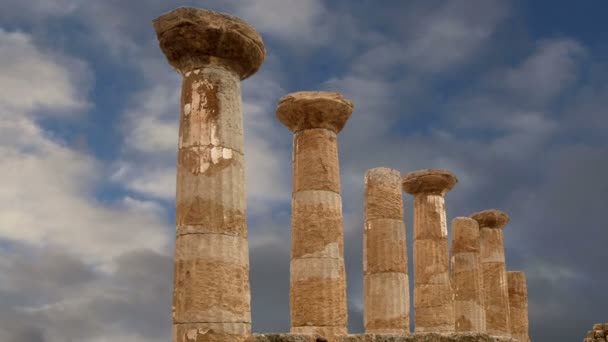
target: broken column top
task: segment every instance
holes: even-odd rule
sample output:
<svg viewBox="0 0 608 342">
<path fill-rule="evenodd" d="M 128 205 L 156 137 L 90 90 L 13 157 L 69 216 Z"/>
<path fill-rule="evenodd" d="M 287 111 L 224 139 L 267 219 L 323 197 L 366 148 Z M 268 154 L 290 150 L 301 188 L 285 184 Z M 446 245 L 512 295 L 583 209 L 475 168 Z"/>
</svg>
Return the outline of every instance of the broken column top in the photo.
<svg viewBox="0 0 608 342">
<path fill-rule="evenodd" d="M 401 173 L 397 170 L 384 167 L 378 167 L 370 169 L 366 172 L 365 179 L 365 183 L 392 184 L 398 184 L 401 178 Z"/>
<path fill-rule="evenodd" d="M 403 191 L 413 195 L 421 193 L 435 193 L 444 194 L 451 190 L 454 185 L 458 182 L 457 178 L 450 172 L 446 170 L 432 169 L 425 169 L 423 170 L 416 171 L 406 174 L 402 179 L 402 183 Z"/>
<path fill-rule="evenodd" d="M 509 289 L 512 289 L 512 291 L 524 289 L 526 288 L 526 277 L 524 272 L 522 271 L 508 271 L 507 273 L 508 277 L 508 281 Z"/>
<path fill-rule="evenodd" d="M 289 94 L 280 99 L 276 112 L 277 118 L 294 133 L 305 129 L 322 128 L 338 133 L 342 130 L 346 122 L 349 118 L 353 110 L 353 103 L 345 98 L 340 94 L 335 92 L 303 91 Z"/>
<path fill-rule="evenodd" d="M 509 216 L 505 212 L 495 209 L 489 209 L 485 210 L 471 214 L 470 217 L 478 222 L 480 227 L 502 229 L 509 221 Z"/>
<path fill-rule="evenodd" d="M 478 252 L 480 249 L 480 235 L 478 222 L 468 217 L 457 217 L 452 220 L 452 232 L 453 236 L 452 241 L 453 244 L 452 249 L 452 253 L 467 252 Z"/>
<path fill-rule="evenodd" d="M 237 73 L 241 79 L 245 79 L 255 73 L 264 61 L 266 54 L 265 48 L 260 34 L 251 26 L 237 17 L 214 11 L 185 7 L 180 7 L 161 16 L 152 22 L 159 41 L 161 49 L 166 56 L 169 64 L 182 73 L 195 69 L 215 64 L 220 64 Z"/>
</svg>

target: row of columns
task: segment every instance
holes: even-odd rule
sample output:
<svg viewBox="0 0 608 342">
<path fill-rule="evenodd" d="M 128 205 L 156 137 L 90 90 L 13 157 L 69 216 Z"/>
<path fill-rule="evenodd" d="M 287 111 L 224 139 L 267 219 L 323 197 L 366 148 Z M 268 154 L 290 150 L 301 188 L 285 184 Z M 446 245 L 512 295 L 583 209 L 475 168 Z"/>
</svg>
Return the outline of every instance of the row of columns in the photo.
<svg viewBox="0 0 608 342">
<path fill-rule="evenodd" d="M 240 82 L 255 73 L 264 61 L 266 53 L 262 39 L 255 29 L 236 17 L 212 11 L 183 7 L 170 12 L 153 21 L 161 48 L 169 63 L 183 76 L 178 150 L 176 196 L 176 236 L 174 264 L 173 321 L 172 342 L 227 341 L 247 341 L 251 333 L 251 322 L 242 113 Z M 398 171 L 378 167 L 367 173 L 364 248 L 364 278 L 365 328 L 371 332 L 408 333 L 410 304 L 402 189 L 414 196 L 414 300 L 416 331 L 483 330 L 485 322 L 488 332 L 527 335 L 527 302 L 523 273 L 505 275 L 502 228 L 506 216 L 478 214 L 471 219 L 456 219 L 453 266 L 450 274 L 444 195 L 456 184 L 456 178 L 447 171 L 428 170 L 412 173 L 401 179 Z M 335 92 L 299 92 L 282 97 L 277 108 L 277 118 L 294 133 L 292 215 L 292 248 L 290 270 L 290 300 L 291 332 L 331 336 L 347 334 L 347 309 L 343 222 L 337 138 L 353 110 L 353 104 Z M 513 318 L 509 327 L 509 308 Z"/>
</svg>

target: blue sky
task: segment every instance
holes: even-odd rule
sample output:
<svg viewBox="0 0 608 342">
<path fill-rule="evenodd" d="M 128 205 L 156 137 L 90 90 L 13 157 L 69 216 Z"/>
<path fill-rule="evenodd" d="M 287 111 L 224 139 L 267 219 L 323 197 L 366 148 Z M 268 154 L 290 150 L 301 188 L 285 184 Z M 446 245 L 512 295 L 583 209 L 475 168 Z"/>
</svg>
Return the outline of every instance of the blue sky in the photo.
<svg viewBox="0 0 608 342">
<path fill-rule="evenodd" d="M 353 101 L 356 109 L 339 137 L 344 210 L 350 325 L 351 332 L 362 331 L 361 267 L 363 179 L 366 170 L 378 166 L 392 167 L 404 173 L 423 168 L 444 168 L 453 171 L 460 181 L 446 197 L 448 219 L 488 208 L 504 209 L 512 218 L 505 230 L 508 269 L 526 271 L 528 278 L 531 338 L 538 341 L 568 341 L 581 338 L 591 324 L 605 320 L 608 251 L 605 215 L 608 192 L 608 73 L 605 13 L 608 9 L 606 2 L 478 0 L 432 1 L 324 1 L 320 0 L 164 1 L 3 0 L 0 15 L 0 275 L 0 340 L 37 342 L 168 341 L 170 331 L 175 173 L 180 78 L 161 53 L 150 21 L 163 13 L 182 5 L 225 11 L 245 19 L 262 33 L 268 55 L 260 71 L 243 83 L 246 167 L 254 331 L 288 331 L 288 303 L 292 134 L 275 119 L 274 113 L 279 97 L 298 90 L 337 90 Z M 404 194 L 407 234 L 411 243 L 412 198 Z"/>
</svg>

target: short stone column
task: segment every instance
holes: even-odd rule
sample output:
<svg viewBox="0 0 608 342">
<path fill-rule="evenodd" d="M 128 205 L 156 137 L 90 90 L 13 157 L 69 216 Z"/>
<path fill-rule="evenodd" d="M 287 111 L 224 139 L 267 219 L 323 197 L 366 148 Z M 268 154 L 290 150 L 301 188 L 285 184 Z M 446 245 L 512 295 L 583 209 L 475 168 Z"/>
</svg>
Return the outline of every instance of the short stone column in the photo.
<svg viewBox="0 0 608 342">
<path fill-rule="evenodd" d="M 403 207 L 403 197 L 401 187 L 401 176 L 399 171 L 381 167 L 369 170 L 365 176 L 365 209 L 363 262 L 364 282 L 364 324 L 366 333 L 390 333 L 409 334 L 409 315 L 410 307 L 408 270 L 406 246 L 406 238 Z"/>
<path fill-rule="evenodd" d="M 414 300 L 415 332 L 449 332 L 454 331 L 455 324 L 454 317 L 454 296 L 450 281 L 449 266 L 449 250 L 444 196 L 457 182 L 457 178 L 449 172 L 444 170 L 421 170 L 407 174 L 403 178 L 402 185 L 405 192 L 414 195 L 414 232 L 413 236 L 414 262 Z"/>
<path fill-rule="evenodd" d="M 530 342 L 529 334 L 528 307 L 528 297 L 527 292 L 526 277 L 524 272 L 519 272 L 511 271 L 507 273 L 508 290 L 510 313 L 510 330 L 511 336 L 521 342 Z"/>
<path fill-rule="evenodd" d="M 291 333 L 317 334 L 329 337 L 347 332 L 346 276 L 343 256 L 344 252 L 342 201 L 340 193 L 340 180 L 337 136 L 352 113 L 353 104 L 337 93 L 325 92 L 295 92 L 280 99 L 276 113 L 278 119 L 294 133 L 293 160 L 292 227 L 292 248 L 290 270 L 290 297 Z"/>
<path fill-rule="evenodd" d="M 486 330 L 488 334 L 498 336 L 510 336 L 509 329 L 509 304 L 507 279 L 504 248 L 503 228 L 509 220 L 507 214 L 498 210 L 491 209 L 472 214 L 471 217 L 478 222 L 480 229 L 480 249 L 484 294 L 484 306 L 486 314 Z"/>
<path fill-rule="evenodd" d="M 191 8 L 179 8 L 157 18 L 153 23 L 161 48 L 169 63 L 183 76 L 177 169 L 176 214 L 177 235 L 175 249 L 172 342 L 224 341 L 246 341 L 251 334 L 249 264 L 247 235 L 242 115 L 240 81 L 255 73 L 265 59 L 265 49 L 260 35 L 249 25 L 236 17 L 216 12 Z"/>
<path fill-rule="evenodd" d="M 482 273 L 480 259 L 480 235 L 478 223 L 473 219 L 466 217 L 457 217 L 452 220 L 452 286 L 454 290 L 455 332 L 485 332 L 485 314 L 483 303 Z"/>
</svg>

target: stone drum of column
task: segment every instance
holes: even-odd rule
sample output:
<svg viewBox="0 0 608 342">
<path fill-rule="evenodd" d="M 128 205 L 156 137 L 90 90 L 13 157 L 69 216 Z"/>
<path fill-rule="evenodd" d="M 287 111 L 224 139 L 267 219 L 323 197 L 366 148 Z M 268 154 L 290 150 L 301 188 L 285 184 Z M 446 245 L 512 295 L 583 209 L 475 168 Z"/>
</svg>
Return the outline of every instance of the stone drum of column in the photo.
<svg viewBox="0 0 608 342">
<path fill-rule="evenodd" d="M 510 336 L 509 329 L 509 305 L 507 279 L 505 260 L 503 232 L 502 228 L 508 223 L 509 217 L 502 211 L 492 209 L 482 211 L 471 215 L 471 217 L 478 222 L 480 229 L 480 257 L 481 257 L 484 299 L 484 307 L 486 315 L 486 330 L 488 334 L 498 336 Z"/>
<path fill-rule="evenodd" d="M 454 331 L 454 296 L 450 281 L 449 266 L 449 250 L 444 196 L 457 182 L 457 178 L 449 172 L 444 170 L 421 170 L 405 175 L 402 180 L 403 190 L 408 193 L 414 195 L 414 232 L 413 237 L 414 261 L 414 302 L 415 332 L 449 332 Z"/>
<path fill-rule="evenodd" d="M 161 48 L 168 61 L 183 77 L 181 99 L 181 109 L 178 148 L 176 195 L 176 239 L 174 265 L 173 321 L 172 342 L 225 341 L 246 341 L 251 334 L 250 294 L 248 244 L 247 237 L 242 115 L 240 81 L 254 74 L 263 62 L 266 52 L 260 35 L 249 25 L 236 17 L 216 12 L 191 8 L 179 8 L 157 18 L 153 23 Z"/>
<path fill-rule="evenodd" d="M 337 136 L 352 113 L 353 104 L 337 93 L 325 92 L 295 92 L 280 99 L 276 112 L 277 118 L 294 133 L 293 160 L 292 229 L 292 246 L 290 270 L 290 308 L 292 333 L 318 334 L 329 337 L 347 332 L 346 276 L 343 256 L 344 248 L 342 205 L 341 199 Z"/>
<path fill-rule="evenodd" d="M 510 330 L 511 336 L 521 342 L 530 342 L 528 328 L 529 330 L 528 311 L 528 297 L 527 292 L 526 277 L 524 272 L 519 272 L 511 271 L 507 273 L 508 290 L 510 313 Z"/>
<path fill-rule="evenodd" d="M 478 223 L 473 219 L 466 217 L 457 217 L 452 220 L 452 276 L 451 280 L 454 293 L 455 332 L 485 332 L 485 312 L 483 306 L 483 297 L 482 276 L 480 258 L 480 235 Z"/>
<path fill-rule="evenodd" d="M 390 333 L 409 334 L 409 312 L 410 308 L 408 271 L 405 226 L 403 216 L 403 197 L 401 187 L 401 176 L 399 171 L 381 167 L 369 170 L 365 177 L 365 210 L 363 262 L 364 282 L 364 324 L 366 333 Z"/>
</svg>

